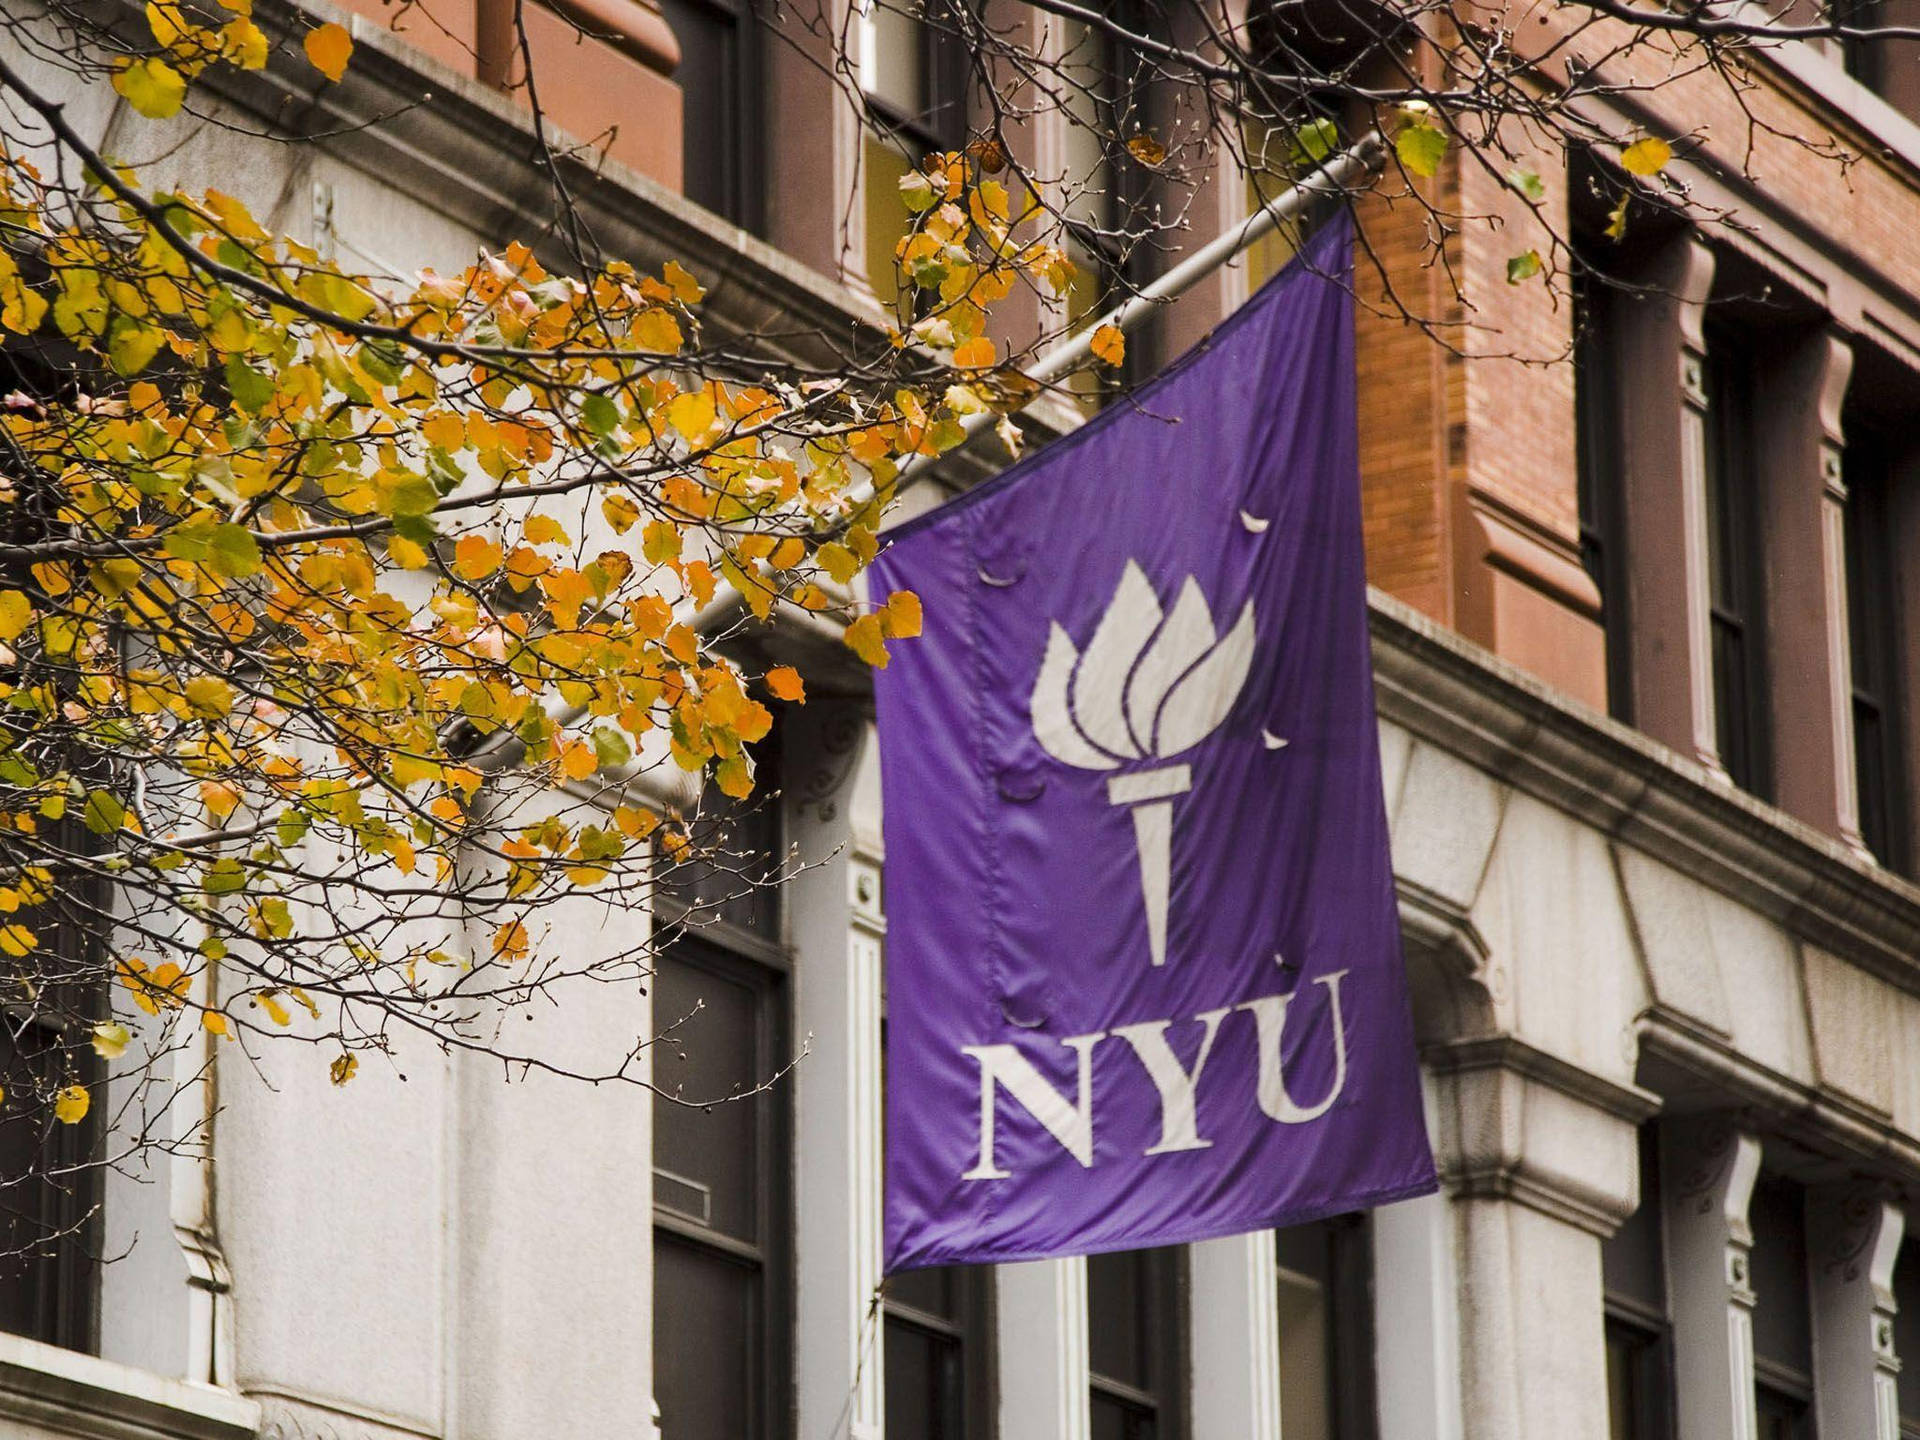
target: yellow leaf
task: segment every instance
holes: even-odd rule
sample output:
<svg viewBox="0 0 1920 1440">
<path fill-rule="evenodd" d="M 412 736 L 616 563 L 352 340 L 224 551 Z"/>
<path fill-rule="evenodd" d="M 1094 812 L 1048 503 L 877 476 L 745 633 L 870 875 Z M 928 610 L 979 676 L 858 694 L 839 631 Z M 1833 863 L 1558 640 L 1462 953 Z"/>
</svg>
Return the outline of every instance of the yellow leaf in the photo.
<svg viewBox="0 0 1920 1440">
<path fill-rule="evenodd" d="M 695 443 L 711 431 L 716 419 L 716 409 L 711 395 L 704 390 L 677 395 L 669 403 L 667 409 L 669 423 L 688 442 Z"/>
<path fill-rule="evenodd" d="M 185 77 L 164 61 L 154 56 L 125 61 L 112 77 L 113 86 L 137 112 L 149 118 L 164 119 L 177 114 L 183 102 L 186 86 Z"/>
<path fill-rule="evenodd" d="M 0 641 L 10 643 L 20 635 L 31 621 L 33 613 L 30 601 L 24 593 L 16 590 L 0 591 Z"/>
<path fill-rule="evenodd" d="M 242 15 L 222 28 L 223 48 L 227 58 L 244 70 L 259 70 L 265 68 L 269 51 L 266 35 L 249 19 Z"/>
<path fill-rule="evenodd" d="M 258 1004 L 265 1009 L 276 1025 L 284 1027 L 291 1025 L 290 1012 L 278 1000 L 273 991 L 263 991 L 256 998 Z"/>
<path fill-rule="evenodd" d="M 17 923 L 0 927 L 0 951 L 9 956 L 18 957 L 26 955 L 37 942 L 37 935 L 31 929 Z"/>
<path fill-rule="evenodd" d="M 880 617 L 876 614 L 866 614 L 858 617 L 848 625 L 844 633 L 844 643 L 866 663 L 884 669 L 888 663 L 888 656 L 884 641 Z"/>
<path fill-rule="evenodd" d="M 582 741 L 574 740 L 562 745 L 560 755 L 560 770 L 568 779 L 583 780 L 594 774 L 599 767 L 598 757 L 593 747 Z"/>
<path fill-rule="evenodd" d="M 1109 366 L 1117 368 L 1123 363 L 1125 352 L 1125 337 L 1118 327 L 1107 323 L 1096 330 L 1091 343 L 1091 349 L 1094 356 Z"/>
<path fill-rule="evenodd" d="M 665 280 L 672 289 L 677 300 L 684 304 L 697 304 L 703 297 L 705 292 L 694 276 L 675 261 L 670 260 L 665 263 L 662 273 Z"/>
<path fill-rule="evenodd" d="M 1151 135 L 1145 132 L 1139 132 L 1127 140 L 1127 149 L 1141 164 L 1150 167 L 1157 167 L 1165 161 L 1167 154 L 1165 147 Z"/>
<path fill-rule="evenodd" d="M 496 931 L 492 945 L 493 952 L 496 957 L 512 959 L 525 955 L 531 945 L 523 922 L 515 921 L 500 926 Z"/>
<path fill-rule="evenodd" d="M 838 542 L 828 542 L 818 548 L 815 554 L 816 561 L 837 584 L 847 584 L 860 567 L 860 560 L 848 547 Z"/>
<path fill-rule="evenodd" d="M 892 592 L 886 603 L 883 626 L 887 635 L 900 638 L 912 638 L 918 636 L 922 629 L 922 606 L 919 597 L 912 591 L 903 590 Z"/>
<path fill-rule="evenodd" d="M 528 517 L 523 527 L 523 537 L 527 544 L 543 544 L 550 543 L 564 545 L 569 544 L 569 536 L 557 520 L 545 514 L 536 514 Z"/>
<path fill-rule="evenodd" d="M 86 1087 L 75 1083 L 56 1092 L 53 1110 L 55 1117 L 60 1123 L 71 1125 L 80 1123 L 88 1114 L 90 1107 L 90 1095 Z"/>
<path fill-rule="evenodd" d="M 338 24 L 326 23 L 308 32 L 303 42 L 306 55 L 311 64 L 331 81 L 338 82 L 344 74 L 353 49 L 353 42 L 347 31 Z"/>
<path fill-rule="evenodd" d="M 778 666 L 768 671 L 765 678 L 769 691 L 777 698 L 783 701 L 805 703 L 804 683 L 796 669 L 790 666 Z"/>
<path fill-rule="evenodd" d="M 1646 179 L 1662 172 L 1672 159 L 1672 147 L 1662 138 L 1648 136 L 1625 147 L 1620 156 L 1621 165 L 1629 173 Z"/>
<path fill-rule="evenodd" d="M 752 774 L 745 760 L 738 756 L 721 761 L 715 768 L 715 780 L 722 793 L 732 798 L 741 799 L 749 795 L 753 787 Z"/>
<path fill-rule="evenodd" d="M 354 1077 L 358 1067 L 357 1057 L 349 1053 L 344 1053 L 331 1062 L 329 1069 L 329 1078 L 335 1086 L 345 1085 Z"/>
<path fill-rule="evenodd" d="M 229 1033 L 229 1023 L 227 1018 L 222 1012 L 207 1010 L 201 1013 L 201 1023 L 204 1029 L 215 1035 L 225 1035 Z"/>
<path fill-rule="evenodd" d="M 231 689 L 224 681 L 212 676 L 201 675 L 190 679 L 184 687 L 184 697 L 192 713 L 202 719 L 217 719 L 229 713 L 232 707 L 233 697 Z"/>
<path fill-rule="evenodd" d="M 617 534 L 625 534 L 639 519 L 639 510 L 636 504 L 625 495 L 616 493 L 605 496 L 600 507 L 604 517 Z"/>
<path fill-rule="evenodd" d="M 91 1039 L 92 1047 L 100 1058 L 111 1061 L 121 1058 L 130 1042 L 131 1036 L 127 1026 L 116 1022 L 104 1022 L 93 1025 Z"/>
</svg>

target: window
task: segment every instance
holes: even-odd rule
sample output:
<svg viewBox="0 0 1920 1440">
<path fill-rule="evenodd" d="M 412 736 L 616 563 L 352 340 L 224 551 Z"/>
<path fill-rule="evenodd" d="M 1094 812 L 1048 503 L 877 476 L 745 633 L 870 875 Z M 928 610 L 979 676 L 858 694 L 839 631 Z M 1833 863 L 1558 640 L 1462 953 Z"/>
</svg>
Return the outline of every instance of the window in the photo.
<svg viewBox="0 0 1920 1440">
<path fill-rule="evenodd" d="M 860 22 L 860 56 L 867 125 L 863 149 L 867 278 L 877 297 L 887 306 L 897 303 L 895 247 L 903 231 L 904 212 L 898 187 L 900 180 L 929 154 L 963 148 L 967 136 L 966 91 L 968 59 L 963 38 L 955 29 L 955 18 L 935 4 L 920 12 L 909 0 L 868 0 Z"/>
<path fill-rule="evenodd" d="M 1666 1308 L 1661 1186 L 1656 1126 L 1646 1125 L 1639 1132 L 1640 1206 L 1603 1245 L 1606 1362 L 1610 1440 L 1669 1440 L 1674 1429 L 1670 1331 Z"/>
<path fill-rule="evenodd" d="M 1862 838 L 1886 868 L 1905 871 L 1909 865 L 1905 767 L 1902 763 L 1902 722 L 1898 683 L 1899 637 L 1894 522 L 1891 505 L 1896 447 L 1885 433 L 1862 426 L 1849 426 L 1844 462 L 1846 487 L 1846 566 L 1857 800 Z"/>
<path fill-rule="evenodd" d="M 1614 718 L 1631 723 L 1631 658 L 1628 646 L 1628 591 L 1625 559 L 1624 480 L 1620 443 L 1620 361 L 1615 320 L 1616 293 L 1603 275 L 1582 266 L 1576 273 L 1573 286 L 1575 411 L 1577 439 L 1577 499 L 1581 562 L 1601 597 L 1605 641 L 1608 711 Z"/>
<path fill-rule="evenodd" d="M 1893 1279 L 1893 1289 L 1898 1308 L 1895 1317 L 1895 1348 L 1902 1362 L 1897 1381 L 1899 1432 L 1903 1440 L 1920 1440 L 1920 1236 L 1908 1231 L 1898 1254 Z"/>
<path fill-rule="evenodd" d="M 88 1118 L 76 1126 L 54 1121 L 48 1097 L 68 1083 L 96 1083 L 98 1067 L 84 1059 L 89 1047 L 70 1045 L 58 1026 L 24 1014 L 0 1012 L 0 1083 L 12 1103 L 0 1110 L 0 1330 L 75 1350 L 91 1352 L 97 1348 L 99 1179 L 95 1156 L 99 1099 Z"/>
<path fill-rule="evenodd" d="M 764 148 L 756 22 L 752 0 L 661 0 L 661 8 L 681 48 L 681 60 L 674 77 L 683 92 L 683 189 L 688 198 L 744 228 L 757 231 L 763 220 L 757 158 Z"/>
<path fill-rule="evenodd" d="M 904 1272 L 888 1278 L 885 1311 L 885 1432 L 889 1440 L 985 1440 L 992 1430 L 989 1352 L 991 1347 L 990 1269 L 980 1266 L 956 1266 Z"/>
<path fill-rule="evenodd" d="M 1128 53 L 1107 30 L 1070 19 L 1062 24 L 1066 50 L 1058 69 L 1065 163 L 1065 247 L 1078 273 L 1067 301 L 1068 322 L 1077 328 L 1121 303 L 1146 281 L 1145 266 L 1131 241 L 1151 224 L 1149 176 L 1127 150 L 1126 140 L 1152 128 L 1147 113 L 1146 70 L 1139 56 Z M 1074 382 L 1084 408 L 1094 409 L 1121 386 L 1138 382 L 1154 371 L 1151 324 L 1136 326 L 1129 335 L 1121 373 L 1113 383 L 1088 372 Z M 1107 0 L 1099 8 L 1122 27 L 1143 31 L 1148 20 L 1136 0 Z"/>
<path fill-rule="evenodd" d="M 1712 671 L 1719 757 L 1732 781 L 1763 799 L 1771 798 L 1765 663 L 1763 561 L 1759 528 L 1761 497 L 1753 433 L 1757 401 L 1755 341 L 1742 331 L 1721 325 L 1708 328 L 1706 378 L 1708 402 L 1706 499 L 1707 507 Z"/>
<path fill-rule="evenodd" d="M 1370 1229 L 1363 1215 L 1350 1215 L 1276 1231 L 1282 1434 L 1289 1440 L 1371 1440 L 1378 1434 L 1374 1392 Z"/>
<path fill-rule="evenodd" d="M 774 892 L 746 883 L 771 869 L 778 828 L 771 803 L 762 800 L 729 820 L 721 862 L 669 871 L 656 907 L 666 922 L 654 976 L 653 1080 L 664 1092 L 654 1100 L 654 1386 L 666 1435 L 684 1440 L 778 1440 L 787 1433 L 789 1410 L 790 1131 L 787 1087 L 766 1084 L 790 1058 L 788 985 L 784 955 L 770 937 L 779 932 Z M 720 824 L 712 809 L 699 827 Z"/>
<path fill-rule="evenodd" d="M 1184 1416 L 1186 1312 L 1184 1250 L 1173 1248 L 1094 1255 L 1087 1260 L 1088 1319 L 1091 1380 L 1091 1440 L 1181 1440 L 1185 1430 Z"/>
<path fill-rule="evenodd" d="M 1813 1440 L 1811 1311 L 1804 1223 L 1804 1194 L 1798 1184 L 1764 1173 L 1753 1192 L 1748 1213 L 1753 1237 L 1751 1271 L 1757 1299 L 1753 1327 L 1759 1440 Z"/>
</svg>

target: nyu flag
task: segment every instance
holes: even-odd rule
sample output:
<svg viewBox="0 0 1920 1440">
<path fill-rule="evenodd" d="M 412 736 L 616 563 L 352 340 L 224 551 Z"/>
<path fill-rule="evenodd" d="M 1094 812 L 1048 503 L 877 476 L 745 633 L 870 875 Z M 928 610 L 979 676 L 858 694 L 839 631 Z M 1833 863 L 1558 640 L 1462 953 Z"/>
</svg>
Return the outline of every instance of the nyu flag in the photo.
<svg viewBox="0 0 1920 1440">
<path fill-rule="evenodd" d="M 899 530 L 874 567 L 876 593 L 911 587 L 925 600 L 925 629 L 877 677 L 888 888 L 887 1268 L 1022 1259 L 1187 1242 L 1314 1219 L 1434 1189 L 1404 980 L 1373 709 L 1358 495 L 1349 230 L 1330 225 L 1291 268 L 1160 380 L 977 491 Z"/>
</svg>

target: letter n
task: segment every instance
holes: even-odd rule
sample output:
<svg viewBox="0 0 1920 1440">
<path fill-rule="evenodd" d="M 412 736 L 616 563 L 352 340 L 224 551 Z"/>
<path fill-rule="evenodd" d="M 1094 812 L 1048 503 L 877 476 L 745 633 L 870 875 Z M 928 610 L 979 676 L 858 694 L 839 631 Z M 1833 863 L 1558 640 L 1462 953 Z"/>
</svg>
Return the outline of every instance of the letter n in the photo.
<svg viewBox="0 0 1920 1440">
<path fill-rule="evenodd" d="M 1077 1053 L 1078 1104 L 1069 1103 L 1016 1047 L 1006 1044 L 960 1047 L 980 1066 L 980 1151 L 977 1165 L 962 1175 L 963 1180 L 1008 1178 L 1009 1172 L 997 1168 L 995 1148 L 996 1092 L 1000 1086 L 1046 1128 L 1047 1132 L 1084 1167 L 1091 1167 L 1093 1159 L 1093 1118 L 1091 1084 L 1091 1053 L 1095 1044 L 1105 1038 L 1105 1032 L 1065 1038 L 1062 1043 Z"/>
</svg>

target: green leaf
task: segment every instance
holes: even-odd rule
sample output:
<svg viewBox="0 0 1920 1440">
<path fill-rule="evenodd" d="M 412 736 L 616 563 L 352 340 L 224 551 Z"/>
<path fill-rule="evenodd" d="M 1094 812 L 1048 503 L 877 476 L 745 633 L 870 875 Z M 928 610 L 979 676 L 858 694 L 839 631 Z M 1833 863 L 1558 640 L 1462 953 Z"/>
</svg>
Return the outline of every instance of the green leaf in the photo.
<svg viewBox="0 0 1920 1440">
<path fill-rule="evenodd" d="M 1448 145 L 1446 134 L 1427 120 L 1415 118 L 1404 122 L 1395 136 L 1396 153 L 1402 165 L 1410 172 L 1423 178 L 1431 178 L 1436 175 Z"/>
<path fill-rule="evenodd" d="M 245 578 L 258 573 L 264 566 L 256 538 L 243 525 L 224 523 L 214 527 L 208 546 L 208 560 L 215 573 L 231 578 Z"/>
<path fill-rule="evenodd" d="M 1316 166 L 1328 158 L 1339 145 L 1339 134 L 1337 125 L 1331 118 L 1323 117 L 1296 130 L 1292 136 L 1291 151 L 1294 165 L 1298 168 Z"/>
<path fill-rule="evenodd" d="M 625 735 L 617 729 L 609 726 L 600 726 L 595 729 L 592 736 L 593 748 L 600 767 L 606 769 L 627 763 L 632 757 L 631 747 Z"/>
<path fill-rule="evenodd" d="M 1507 262 L 1507 280 L 1510 285 L 1517 285 L 1539 274 L 1543 268 L 1543 261 L 1538 252 L 1532 249 L 1512 257 Z"/>
<path fill-rule="evenodd" d="M 95 834 L 110 835 L 119 832 L 124 824 L 126 813 L 125 807 L 117 797 L 104 790 L 94 790 L 88 794 L 82 817 L 87 828 Z"/>
<path fill-rule="evenodd" d="M 1545 187 L 1539 175 L 1531 170 L 1515 169 L 1508 172 L 1507 178 L 1510 185 L 1530 202 L 1536 204 L 1543 202 L 1546 197 Z"/>
<path fill-rule="evenodd" d="M 118 374 L 129 377 L 140 373 L 152 360 L 166 339 L 166 332 L 158 326 L 148 326 L 122 318 L 113 325 L 108 342 L 109 359 Z"/>
<path fill-rule="evenodd" d="M 210 895 L 225 895 L 242 890 L 248 882 L 247 872 L 240 861 L 230 858 L 221 858 L 206 868 L 202 883 L 204 891 Z"/>
<path fill-rule="evenodd" d="M 618 408 L 606 395 L 595 393 L 585 397 L 580 406 L 581 419 L 589 431 L 597 437 L 604 437 L 618 428 L 621 422 Z"/>
<path fill-rule="evenodd" d="M 273 398 L 274 386 L 272 378 L 249 367 L 237 355 L 228 357 L 224 367 L 227 384 L 236 404 L 250 413 L 260 413 Z"/>
</svg>

